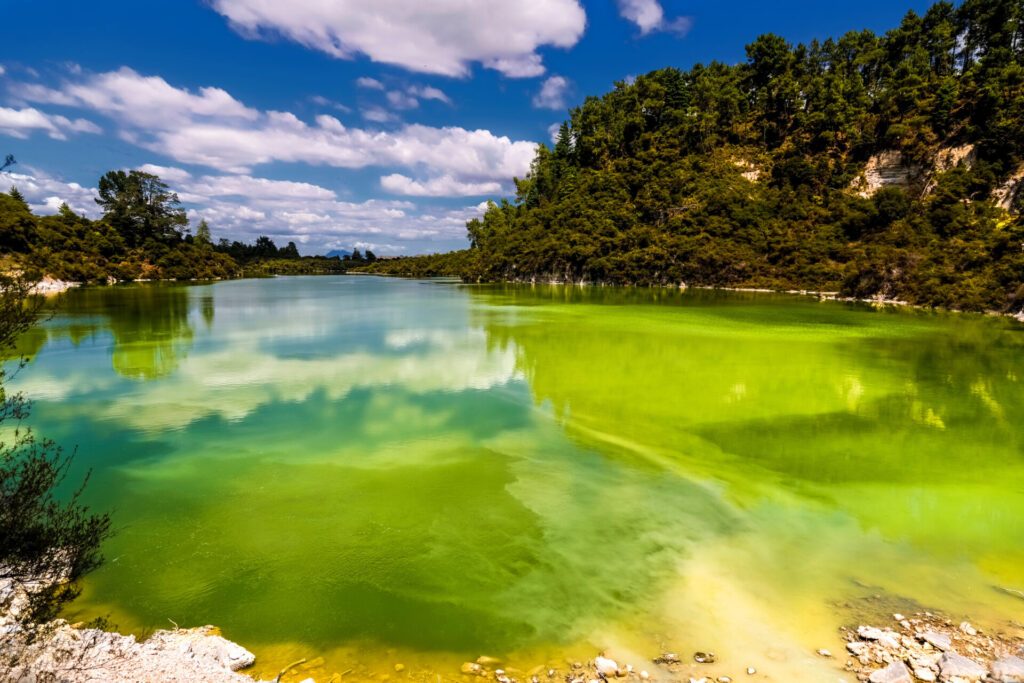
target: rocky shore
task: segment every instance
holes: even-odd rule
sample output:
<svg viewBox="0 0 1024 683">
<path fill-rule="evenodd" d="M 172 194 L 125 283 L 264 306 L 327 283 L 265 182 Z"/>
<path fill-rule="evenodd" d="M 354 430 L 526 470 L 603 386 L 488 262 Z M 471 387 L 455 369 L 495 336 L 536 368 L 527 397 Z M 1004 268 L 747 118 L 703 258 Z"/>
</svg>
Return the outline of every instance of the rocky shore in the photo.
<svg viewBox="0 0 1024 683">
<path fill-rule="evenodd" d="M 41 586 L 42 582 L 25 583 L 3 578 L 0 582 L 0 680 L 22 683 L 49 681 L 92 683 L 136 682 L 143 681 L 178 683 L 202 681 L 213 683 L 252 683 L 253 679 L 237 672 L 254 664 L 255 656 L 242 647 L 225 639 L 211 626 L 188 629 L 160 630 L 141 642 L 134 637 L 94 628 L 82 628 L 60 619 L 43 624 L 25 624 L 20 618 L 28 604 L 30 594 Z"/>
<path fill-rule="evenodd" d="M 48 296 L 62 293 L 72 288 L 79 286 L 80 283 L 59 280 L 46 276 L 30 289 L 31 294 Z"/>
<path fill-rule="evenodd" d="M 940 681 L 950 683 L 966 683 L 980 681 L 999 683 L 1024 683 L 1024 640 L 1016 637 L 984 632 L 967 621 L 958 623 L 930 612 L 924 612 L 909 616 L 894 613 L 892 626 L 883 628 L 864 626 L 844 631 L 849 656 L 844 668 L 855 673 L 859 680 L 871 683 L 907 683 Z"/>
</svg>

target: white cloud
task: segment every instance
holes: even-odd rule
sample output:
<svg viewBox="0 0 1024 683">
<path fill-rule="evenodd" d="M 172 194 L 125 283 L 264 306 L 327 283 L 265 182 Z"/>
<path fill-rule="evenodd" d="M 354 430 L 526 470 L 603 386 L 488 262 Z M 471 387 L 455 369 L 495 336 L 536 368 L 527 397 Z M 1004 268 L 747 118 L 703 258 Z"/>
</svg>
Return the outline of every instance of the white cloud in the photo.
<svg viewBox="0 0 1024 683">
<path fill-rule="evenodd" d="M 232 27 L 244 36 L 254 38 L 264 35 L 278 35 L 335 57 L 348 59 L 362 53 L 374 61 L 400 66 L 413 71 L 451 76 L 465 76 L 475 61 L 511 77 L 538 76 L 544 71 L 538 49 L 543 46 L 569 48 L 577 43 L 585 29 L 586 15 L 578 0 L 431 0 L 427 2 L 410 2 L 406 0 L 291 0 L 286 3 L 275 0 L 210 0 L 213 8 L 228 19 Z"/>
<path fill-rule="evenodd" d="M 384 90 L 385 88 L 384 84 L 380 81 L 371 77 L 361 77 L 356 80 L 357 86 L 365 89 Z"/>
<path fill-rule="evenodd" d="M 310 101 L 315 105 L 322 107 L 329 107 L 345 113 L 351 113 L 352 109 L 348 106 L 319 95 L 317 95 L 310 98 Z"/>
<path fill-rule="evenodd" d="M 486 130 L 469 130 L 458 127 L 439 128 L 413 124 L 391 132 L 347 127 L 331 115 L 319 115 L 309 124 L 290 112 L 260 111 L 247 107 L 222 89 L 206 87 L 194 91 L 175 88 L 161 78 L 143 76 L 125 67 L 118 71 L 86 76 L 57 88 L 23 84 L 14 88 L 15 95 L 29 101 L 42 101 L 91 109 L 110 117 L 121 126 L 120 136 L 143 148 L 154 151 L 182 163 L 203 165 L 231 173 L 248 174 L 253 166 L 275 162 L 287 162 L 355 169 L 376 166 L 410 168 L 431 176 L 450 175 L 461 181 L 507 180 L 527 173 L 536 148 L 534 142 L 514 141 Z M 386 114 L 369 108 L 362 115 L 371 120 L 382 120 Z"/>
<path fill-rule="evenodd" d="M 550 139 L 553 144 L 557 142 L 558 136 L 560 131 L 561 123 L 553 123 L 548 127 L 547 131 L 549 135 Z"/>
<path fill-rule="evenodd" d="M 394 194 L 427 197 L 477 196 L 499 194 L 502 189 L 501 183 L 493 181 L 477 182 L 466 182 L 460 181 L 450 175 L 437 177 L 424 181 L 417 181 L 401 174 L 396 173 L 381 177 L 380 183 L 383 189 Z"/>
<path fill-rule="evenodd" d="M 406 92 L 395 90 L 387 92 L 386 97 L 389 104 L 396 109 L 411 109 L 419 106 L 419 100 L 414 96 Z"/>
<path fill-rule="evenodd" d="M 49 114 L 30 107 L 19 109 L 0 107 L 0 134 L 23 139 L 28 138 L 33 132 L 43 132 L 52 139 L 65 140 L 69 133 L 90 133 L 97 134 L 103 131 L 95 124 L 82 118 L 72 120 L 60 115 Z"/>
<path fill-rule="evenodd" d="M 465 222 L 486 209 L 486 203 L 464 209 L 423 212 L 412 202 L 401 200 L 374 200 L 351 202 L 339 200 L 334 191 L 314 184 L 241 175 L 195 175 L 181 168 L 146 164 L 138 169 L 161 176 L 189 207 L 189 217 L 194 222 L 204 218 L 210 223 L 215 236 L 250 241 L 258 235 L 268 235 L 279 241 L 293 241 L 310 244 L 322 250 L 340 246 L 349 247 L 368 236 L 377 237 L 381 253 L 391 254 L 404 252 L 407 247 L 383 241 L 435 240 L 460 241 L 465 238 Z M 448 176 L 420 183 L 395 173 L 394 185 L 396 193 L 412 196 L 464 196 L 497 193 L 501 188 L 499 183 L 464 184 Z"/>
<path fill-rule="evenodd" d="M 118 70 L 93 75 L 77 82 L 67 82 L 59 89 L 52 89 L 41 85 L 21 84 L 13 87 L 13 93 L 24 100 L 90 109 L 137 127 L 163 129 L 205 121 L 240 121 L 251 122 L 259 119 L 259 112 L 247 107 L 220 88 L 202 87 L 196 92 L 172 86 L 162 78 L 155 76 L 142 76 L 127 66 Z"/>
<path fill-rule="evenodd" d="M 94 218 L 99 217 L 102 212 L 95 201 L 98 192 L 93 188 L 87 188 L 77 183 L 68 183 L 31 168 L 31 173 L 0 173 L 0 192 L 8 192 L 11 187 L 17 187 L 35 213 L 43 215 L 55 214 L 62 203 L 67 203 L 75 212 Z"/>
<path fill-rule="evenodd" d="M 382 107 L 378 106 L 369 106 L 361 109 L 361 114 L 364 119 L 376 123 L 385 123 L 397 121 L 398 117 L 393 113 Z"/>
<path fill-rule="evenodd" d="M 6 73 L 6 69 L 1 63 L 0 65 L 0 76 L 4 76 Z"/>
<path fill-rule="evenodd" d="M 555 75 L 548 78 L 544 81 L 539 92 L 533 97 L 533 107 L 557 110 L 566 108 L 566 98 L 571 83 L 564 77 Z"/>
<path fill-rule="evenodd" d="M 450 97 L 440 89 L 430 86 L 412 86 L 408 92 L 412 95 L 427 100 L 436 100 L 447 104 L 451 103 Z"/>
<path fill-rule="evenodd" d="M 670 20 L 666 19 L 663 8 L 658 0 L 618 0 L 620 16 L 635 24 L 639 29 L 642 36 L 655 31 L 663 31 L 684 34 L 689 30 L 692 24 L 691 20 L 686 17 L 680 17 Z"/>
</svg>

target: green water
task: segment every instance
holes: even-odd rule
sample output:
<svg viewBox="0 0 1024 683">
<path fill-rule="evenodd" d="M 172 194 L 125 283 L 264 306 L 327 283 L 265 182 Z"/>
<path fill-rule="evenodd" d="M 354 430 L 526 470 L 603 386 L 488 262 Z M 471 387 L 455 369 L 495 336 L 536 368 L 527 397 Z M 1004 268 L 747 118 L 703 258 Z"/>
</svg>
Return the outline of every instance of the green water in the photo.
<svg viewBox="0 0 1024 683">
<path fill-rule="evenodd" d="M 324 664 L 300 677 L 350 669 L 362 678 L 381 678 L 400 660 L 413 672 L 457 673 L 459 661 L 495 654 L 524 667 L 605 649 L 638 664 L 663 650 L 714 649 L 726 674 L 750 666 L 792 680 L 822 680 L 831 665 L 812 655 L 817 646 L 838 649 L 837 626 L 899 610 L 935 608 L 1005 631 L 1024 618 L 1024 601 L 998 589 L 1024 590 L 1024 325 L 988 318 L 873 309 L 792 297 L 672 291 L 462 287 L 454 284 L 353 277 L 323 277 L 78 290 L 67 294 L 56 316 L 22 342 L 36 357 L 17 382 L 37 403 L 33 422 L 44 435 L 78 447 L 77 467 L 93 469 L 88 502 L 113 514 L 118 533 L 104 549 L 108 562 L 88 580 L 72 618 L 109 614 L 112 622 L 141 634 L 159 627 L 213 623 L 258 654 L 261 674 L 301 657 L 325 656 Z"/>
</svg>

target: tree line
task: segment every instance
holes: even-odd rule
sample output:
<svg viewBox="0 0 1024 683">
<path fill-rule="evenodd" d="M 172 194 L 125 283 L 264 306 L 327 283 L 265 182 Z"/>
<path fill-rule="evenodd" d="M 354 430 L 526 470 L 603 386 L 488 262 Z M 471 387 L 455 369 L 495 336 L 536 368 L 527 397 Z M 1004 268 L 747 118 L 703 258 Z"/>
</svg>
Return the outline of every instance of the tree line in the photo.
<svg viewBox="0 0 1024 683">
<path fill-rule="evenodd" d="M 38 277 L 46 275 L 63 280 L 88 283 L 150 279 L 206 280 L 255 275 L 343 272 L 345 268 L 340 259 L 301 256 L 294 242 L 279 248 L 270 237 L 260 236 L 251 244 L 223 239 L 214 244 L 209 224 L 203 219 L 193 232 L 176 193 L 156 175 L 135 170 L 107 172 L 99 181 L 96 201 L 104 213 L 97 221 L 78 214 L 64 202 L 54 216 L 35 216 L 17 186 L 0 195 L 0 256 L 6 269 L 21 269 Z"/>
<path fill-rule="evenodd" d="M 857 30 L 835 39 L 792 45 L 777 35 L 763 35 L 747 46 L 743 64 L 700 63 L 687 70 L 667 67 L 619 84 L 603 97 L 588 97 L 561 126 L 555 144 L 539 146 L 528 176 L 515 180 L 515 196 L 490 204 L 483 217 L 469 222 L 467 252 L 433 257 L 420 268 L 413 259 L 377 264 L 372 271 L 455 270 L 465 279 L 482 281 L 548 279 L 616 284 L 742 286 L 836 291 L 856 297 L 888 297 L 925 305 L 975 310 L 1020 310 L 1024 305 L 1024 192 L 1018 191 L 1024 172 L 1024 4 L 1019 0 L 965 0 L 960 6 L 940 1 L 922 15 L 908 12 L 901 24 L 883 35 Z M 888 158 L 900 181 L 870 185 L 864 171 Z"/>
</svg>

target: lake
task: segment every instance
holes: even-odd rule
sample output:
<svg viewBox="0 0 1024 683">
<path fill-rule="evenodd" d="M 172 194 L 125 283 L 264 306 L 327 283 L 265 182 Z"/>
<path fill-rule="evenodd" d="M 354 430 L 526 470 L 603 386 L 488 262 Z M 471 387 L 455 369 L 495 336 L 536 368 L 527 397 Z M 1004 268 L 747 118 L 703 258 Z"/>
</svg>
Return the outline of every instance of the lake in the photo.
<svg viewBox="0 0 1024 683">
<path fill-rule="evenodd" d="M 595 655 L 600 648 L 638 666 L 663 652 L 716 651 L 719 672 L 737 676 L 749 665 L 779 680 L 852 680 L 814 650 L 842 651 L 837 627 L 932 608 L 1005 632 L 1024 619 L 1024 601 L 1004 589 L 1024 591 L 1024 325 L 1001 319 L 869 307 L 785 296 L 698 291 L 493 286 L 342 276 L 80 289 L 67 293 L 54 316 L 21 342 L 34 359 L 15 383 L 36 401 L 32 423 L 40 434 L 77 448 L 76 472 L 93 471 L 86 502 L 112 513 L 117 534 L 105 547 L 106 564 L 88 578 L 69 618 L 104 616 L 127 632 L 212 623 L 257 654 L 256 673 L 270 678 L 294 659 L 324 657 L 291 677 L 457 680 L 460 663 L 490 654 L 521 670 Z"/>
</svg>

